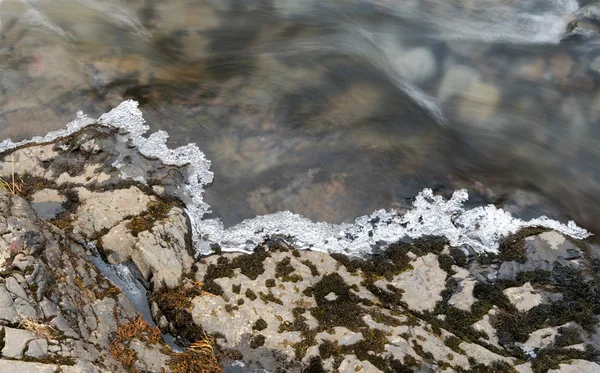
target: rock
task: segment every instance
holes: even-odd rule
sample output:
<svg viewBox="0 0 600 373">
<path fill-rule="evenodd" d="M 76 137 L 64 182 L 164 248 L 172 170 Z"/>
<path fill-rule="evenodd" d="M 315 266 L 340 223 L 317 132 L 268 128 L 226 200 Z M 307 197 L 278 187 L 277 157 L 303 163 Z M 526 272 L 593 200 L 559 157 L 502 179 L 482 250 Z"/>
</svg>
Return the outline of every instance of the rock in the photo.
<svg viewBox="0 0 600 373">
<path fill-rule="evenodd" d="M 36 339 L 29 342 L 25 355 L 34 358 L 41 358 L 47 355 L 48 351 L 48 343 L 46 339 Z"/>
<path fill-rule="evenodd" d="M 395 66 L 399 69 L 400 73 L 410 81 L 414 83 L 421 83 L 433 77 L 436 73 L 436 61 L 431 51 L 426 48 L 413 48 L 402 53 L 398 58 L 394 59 Z"/>
<path fill-rule="evenodd" d="M 458 105 L 458 117 L 462 120 L 477 126 L 489 120 L 495 112 L 501 98 L 500 91 L 491 84 L 478 81 L 475 81 L 468 85 L 461 98 Z"/>
<path fill-rule="evenodd" d="M 56 365 L 44 364 L 40 363 L 17 361 L 19 360 L 10 360 L 0 359 L 0 371 L 4 372 L 33 373 L 53 373 L 58 372 L 59 367 Z M 60 371 L 65 372 L 64 369 Z"/>
<path fill-rule="evenodd" d="M 539 294 L 535 292 L 529 281 L 522 286 L 513 288 L 508 288 L 503 291 L 508 298 L 511 303 L 521 312 L 525 312 L 538 305 L 542 303 L 543 297 Z"/>
<path fill-rule="evenodd" d="M 157 372 L 161 371 L 161 368 L 166 367 L 170 359 L 170 356 L 163 354 L 160 350 L 160 346 L 156 345 L 149 347 L 144 343 L 138 340 L 134 340 L 130 342 L 129 346 L 136 354 L 137 359 L 136 366 L 143 371 L 148 371 Z"/>
<path fill-rule="evenodd" d="M 496 329 L 493 326 L 491 322 L 491 318 L 493 318 L 497 315 L 497 311 L 494 309 L 492 309 L 480 320 L 472 325 L 473 329 L 477 331 L 481 331 L 485 332 L 488 337 L 486 341 L 496 347 L 501 349 L 498 338 Z"/>
<path fill-rule="evenodd" d="M 183 211 L 178 208 L 172 208 L 170 211 L 166 220 L 161 222 L 157 222 L 151 230 L 139 233 L 138 240 L 135 245 L 135 249 L 131 256 L 133 261 L 147 280 L 152 274 L 152 281 L 158 286 L 164 282 L 168 287 L 174 287 L 179 284 L 179 281 L 183 274 L 189 272 L 194 261 L 187 251 L 186 241 L 185 237 L 187 233 L 187 221 Z"/>
<path fill-rule="evenodd" d="M 515 69 L 515 74 L 520 77 L 524 79 L 536 82 L 541 80 L 545 74 L 545 70 L 546 64 L 543 58 L 539 58 L 535 59 L 526 59 L 521 61 L 520 60 Z"/>
<path fill-rule="evenodd" d="M 534 373 L 534 372 L 531 366 L 531 363 L 527 363 L 523 364 L 517 365 L 513 368 L 519 373 Z"/>
<path fill-rule="evenodd" d="M 5 342 L 4 347 L 1 352 L 2 352 L 2 357 L 13 358 L 19 359 L 23 357 L 23 353 L 29 341 L 35 339 L 35 335 L 27 330 L 16 329 L 14 328 L 4 327 L 4 331 L 5 335 L 4 340 Z"/>
<path fill-rule="evenodd" d="M 19 321 L 19 317 L 17 312 L 14 307 L 14 303 L 12 298 L 9 292 L 3 287 L 5 286 L 0 285 L 0 320 L 3 320 L 9 323 L 15 323 Z"/>
<path fill-rule="evenodd" d="M 584 360 L 574 359 L 568 363 L 564 363 L 560 364 L 560 369 L 554 369 L 548 370 L 548 373 L 579 373 L 583 372 L 588 373 L 600 373 L 600 365 L 596 363 Z"/>
<path fill-rule="evenodd" d="M 453 96 L 456 95 L 463 94 L 465 91 L 471 84 L 480 80 L 481 74 L 476 70 L 470 67 L 462 65 L 454 65 L 447 70 L 439 86 L 437 97 L 440 102 L 444 103 Z"/>
<path fill-rule="evenodd" d="M 591 4 L 583 7 L 578 10 L 577 15 L 578 16 L 585 19 L 590 22 L 600 26 L 600 5 L 595 4 Z"/>
<path fill-rule="evenodd" d="M 101 244 L 109 263 L 114 264 L 122 263 L 130 259 L 133 252 L 136 239 L 129 232 L 127 226 L 132 220 L 124 220 L 119 223 L 110 229 L 111 230 L 100 239 Z"/>
<path fill-rule="evenodd" d="M 81 201 L 81 205 L 78 209 L 74 223 L 74 232 L 90 237 L 106 229 L 111 228 L 128 216 L 135 216 L 140 214 L 146 210 L 147 206 L 153 199 L 134 186 L 127 189 L 119 189 L 109 192 L 91 192 L 84 188 L 80 187 L 75 189 L 77 192 Z"/>
<path fill-rule="evenodd" d="M 27 293 L 24 290 L 18 282 L 14 277 L 9 277 L 6 281 L 5 283 L 7 290 L 18 297 L 22 298 L 24 300 L 28 299 Z"/>
<path fill-rule="evenodd" d="M 358 372 L 358 373 L 362 372 L 366 373 L 375 372 L 382 372 L 381 370 L 376 368 L 374 365 L 367 361 L 361 361 L 354 355 L 347 355 L 344 359 L 340 365 L 338 369 L 341 372 Z"/>
<path fill-rule="evenodd" d="M 548 271 L 552 270 L 556 264 L 573 268 L 579 267 L 581 262 L 580 258 L 582 254 L 580 249 L 569 241 L 565 239 L 565 237 L 558 233 L 551 231 L 534 236 L 527 237 L 524 241 L 528 261 L 526 263 L 508 262 L 502 263 L 498 272 L 500 278 L 505 279 L 513 279 L 520 272 L 534 271 L 535 269 Z"/>
<path fill-rule="evenodd" d="M 103 173 L 98 173 L 94 170 L 102 165 L 98 164 L 96 165 L 90 165 L 86 167 L 83 173 L 79 175 L 75 176 L 70 176 L 68 172 L 64 172 L 56 179 L 56 183 L 60 186 L 67 184 L 83 184 L 81 185 L 99 184 L 110 180 L 110 175 Z"/>
<path fill-rule="evenodd" d="M 488 366 L 495 362 L 499 361 L 508 363 L 513 365 L 515 359 L 502 356 L 494 353 L 490 351 L 479 345 L 471 343 L 461 343 L 459 347 L 466 352 L 467 356 L 474 358 L 477 362 Z"/>
<path fill-rule="evenodd" d="M 530 334 L 528 340 L 521 346 L 528 347 L 538 349 L 542 349 L 547 347 L 551 345 L 554 341 L 556 337 L 559 333 L 558 331 L 558 327 L 550 327 L 537 330 Z"/>
<path fill-rule="evenodd" d="M 473 290 L 477 282 L 478 281 L 466 279 L 459 283 L 459 291 L 453 294 L 450 299 L 448 303 L 453 306 L 465 311 L 470 311 L 472 306 L 477 299 L 473 296 Z"/>
<path fill-rule="evenodd" d="M 50 177 L 47 173 L 46 169 L 42 166 L 42 162 L 50 160 L 58 154 L 53 149 L 53 144 L 45 144 L 47 145 L 32 146 L 19 149 L 11 153 L 10 157 L 5 157 L 4 162 L 0 161 L 0 175 L 8 179 L 13 173 L 24 175 L 23 174 L 27 173 L 34 176 L 45 177 L 45 176 Z"/>
<path fill-rule="evenodd" d="M 493 370 L 498 360 L 512 367 L 524 357 L 519 348 L 531 352 L 568 343 L 578 352 L 600 340 L 598 333 L 574 338 L 564 330 L 584 330 L 575 322 L 598 318 L 582 311 L 598 309 L 593 291 L 600 286 L 584 242 L 575 243 L 554 231 L 544 232 L 514 242 L 520 258 L 510 261 L 473 256 L 454 258 L 448 243 L 432 238 L 396 243 L 391 248 L 366 259 L 297 249 L 284 237 L 265 237 L 252 254 L 220 253 L 195 259 L 190 249 L 189 222 L 177 198 L 183 170 L 143 157 L 131 150 L 123 135 L 108 129 L 88 129 L 56 143 L 45 156 L 36 146 L 19 149 L 18 160 L 49 181 L 29 196 L 36 203 L 63 198 L 65 208 L 52 223 L 39 218 L 27 199 L 0 190 L 0 319 L 5 326 L 0 327 L 4 342 L 0 370 L 52 369 L 67 373 L 81 372 L 170 371 L 170 364 L 188 364 L 192 358 L 218 365 L 212 354 L 203 353 L 207 334 L 213 334 L 224 359 L 230 356 L 250 370 L 301 372 L 321 367 L 326 371 L 405 371 L 418 364 L 420 371 L 466 371 L 481 363 Z M 489 120 L 500 101 L 499 91 L 468 66 L 451 66 L 438 90 L 441 103 L 468 103 L 456 111 L 467 120 Z M 555 76 L 567 78 L 574 74 L 567 58 L 553 56 L 553 61 L 543 63 Z M 190 348 L 175 355 L 161 339 L 152 320 Z M 554 309 L 561 310 L 576 302 L 570 311 L 559 314 L 562 325 L 551 328 L 536 312 L 548 312 L 552 321 Z M 589 371 L 597 367 L 594 361 L 572 360 L 560 368 Z M 538 362 L 532 353 L 527 362 L 514 368 L 521 373 L 530 372 Z M 410 70 L 415 80 L 429 79 L 428 65 Z M 74 362 L 72 366 L 26 363 L 8 359 Z M 93 255 L 96 247 L 86 240 L 95 240 L 114 266 Z M 525 79 L 538 79 L 540 64 L 525 68 Z M 412 49 L 416 59 L 427 60 L 427 50 Z M 52 177 L 73 183 L 57 187 Z M 151 174 L 153 186 L 141 185 Z M 126 174 L 132 177 L 124 184 L 121 177 Z M 518 237 L 538 230 L 523 230 Z M 148 285 L 149 293 L 137 281 Z"/>
<path fill-rule="evenodd" d="M 332 335 L 328 332 L 323 332 L 316 335 L 316 340 L 322 342 L 327 340 L 342 346 L 352 345 L 364 339 L 362 333 L 355 333 L 348 329 L 343 327 L 334 327 L 333 329 L 334 333 Z"/>
<path fill-rule="evenodd" d="M 581 38 L 585 39 L 594 38 L 598 36 L 600 32 L 600 26 L 591 22 L 588 22 L 584 20 L 577 20 L 570 22 L 567 26 L 566 34 L 563 38 L 563 40 L 573 39 L 577 38 Z"/>
<path fill-rule="evenodd" d="M 411 309 L 418 311 L 432 310 L 438 301 L 442 300 L 441 292 L 444 290 L 447 273 L 439 267 L 437 255 L 429 254 L 415 259 L 411 264 L 414 269 L 409 271 L 405 271 L 392 281 L 392 285 L 404 290 L 402 300 L 406 302 Z"/>
</svg>

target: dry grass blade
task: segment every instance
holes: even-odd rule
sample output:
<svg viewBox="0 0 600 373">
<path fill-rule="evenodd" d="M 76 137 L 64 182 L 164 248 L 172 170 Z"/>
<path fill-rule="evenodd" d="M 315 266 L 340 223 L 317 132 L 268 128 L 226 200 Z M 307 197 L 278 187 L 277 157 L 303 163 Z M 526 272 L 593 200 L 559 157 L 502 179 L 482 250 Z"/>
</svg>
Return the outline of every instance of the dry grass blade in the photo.
<svg viewBox="0 0 600 373">
<path fill-rule="evenodd" d="M 45 324 L 39 323 L 23 315 L 19 315 L 21 320 L 19 324 L 20 327 L 33 333 L 39 338 L 52 339 L 57 335 L 56 330 L 52 326 Z"/>
<path fill-rule="evenodd" d="M 11 181 L 6 180 L 4 177 L 0 176 L 0 187 L 6 190 L 12 194 L 17 194 L 22 193 L 23 189 L 24 183 L 22 179 L 15 179 L 14 160 L 14 156 L 11 156 L 12 170 L 11 177 Z"/>
</svg>

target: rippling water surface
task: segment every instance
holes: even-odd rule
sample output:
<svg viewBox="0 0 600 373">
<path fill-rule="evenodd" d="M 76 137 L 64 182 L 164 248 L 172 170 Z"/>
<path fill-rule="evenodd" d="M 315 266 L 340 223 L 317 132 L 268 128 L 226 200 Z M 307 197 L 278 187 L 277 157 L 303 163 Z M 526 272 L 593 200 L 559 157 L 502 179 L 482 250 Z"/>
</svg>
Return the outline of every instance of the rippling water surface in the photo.
<svg viewBox="0 0 600 373">
<path fill-rule="evenodd" d="M 120 1 L 67 0 L 4 0 L 0 2 L 0 138 L 21 139 L 63 127 L 79 109 L 95 117 L 127 98 L 137 99 L 151 127 L 169 131 L 173 147 L 195 141 L 213 162 L 216 183 L 207 190 L 207 201 L 227 225 L 270 211 L 291 210 L 318 221 L 343 222 L 382 207 L 406 208 L 423 187 L 434 187 L 442 195 L 464 186 L 477 196 L 472 203 L 493 203 L 526 218 L 543 214 L 562 219 L 570 218 L 600 234 L 600 7 L 594 19 L 594 1 L 580 4 L 573 0 L 270 0 L 142 0 Z"/>
</svg>

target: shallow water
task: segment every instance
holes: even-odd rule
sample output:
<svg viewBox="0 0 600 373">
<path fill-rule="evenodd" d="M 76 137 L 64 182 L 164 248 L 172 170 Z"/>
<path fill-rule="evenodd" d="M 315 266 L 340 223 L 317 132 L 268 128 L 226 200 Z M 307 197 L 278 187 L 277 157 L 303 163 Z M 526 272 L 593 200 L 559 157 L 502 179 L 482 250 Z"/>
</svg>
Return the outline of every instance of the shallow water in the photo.
<svg viewBox="0 0 600 373">
<path fill-rule="evenodd" d="M 0 138 L 20 139 L 63 127 L 79 109 L 95 117 L 127 98 L 135 98 L 151 127 L 169 131 L 173 147 L 195 141 L 213 163 L 215 183 L 207 189 L 206 200 L 227 225 L 258 215 L 288 209 L 318 221 L 343 222 L 381 207 L 407 208 L 411 199 L 426 186 L 448 196 L 455 188 L 468 187 L 474 204 L 494 203 L 526 219 L 544 213 L 560 219 L 571 218 L 593 231 L 600 232 L 600 155 L 598 151 L 600 112 L 600 36 L 560 41 L 581 6 L 573 0 L 537 0 L 408 1 L 374 0 L 318 2 L 310 0 L 236 1 L 124 1 L 58 0 L 27 1 L 3 0 L 0 4 Z"/>
</svg>

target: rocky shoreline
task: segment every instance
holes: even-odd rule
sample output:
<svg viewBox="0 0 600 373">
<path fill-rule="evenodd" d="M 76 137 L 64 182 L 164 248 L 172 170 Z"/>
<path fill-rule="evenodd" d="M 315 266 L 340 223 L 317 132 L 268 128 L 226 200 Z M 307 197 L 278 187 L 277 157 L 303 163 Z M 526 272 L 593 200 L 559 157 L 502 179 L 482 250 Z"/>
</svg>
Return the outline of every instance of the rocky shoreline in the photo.
<svg viewBox="0 0 600 373">
<path fill-rule="evenodd" d="M 600 263 L 595 245 L 547 229 L 531 227 L 503 239 L 497 254 L 450 246 L 446 238 L 434 237 L 397 241 L 382 251 L 363 258 L 299 249 L 287 237 L 272 235 L 243 254 L 226 252 L 213 243 L 211 255 L 198 255 L 193 243 L 191 223 L 182 199 L 189 170 L 141 155 L 120 129 L 91 125 L 70 135 L 40 144 L 27 144 L 0 154 L 0 174 L 6 182 L 0 192 L 0 370 L 26 372 L 219 372 L 222 366 L 229 371 L 310 372 L 600 372 L 599 358 L 600 334 L 596 328 L 600 311 Z M 131 296 L 134 291 L 147 291 L 147 317 Z M 123 278 L 130 289 L 102 275 L 107 268 Z"/>
</svg>

